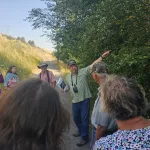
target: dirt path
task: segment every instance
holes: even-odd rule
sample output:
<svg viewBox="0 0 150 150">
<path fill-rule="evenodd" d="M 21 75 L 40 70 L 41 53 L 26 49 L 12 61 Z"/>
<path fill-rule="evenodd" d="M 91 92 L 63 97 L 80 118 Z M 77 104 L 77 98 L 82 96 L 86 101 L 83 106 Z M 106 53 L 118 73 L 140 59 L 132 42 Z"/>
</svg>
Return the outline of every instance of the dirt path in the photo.
<svg viewBox="0 0 150 150">
<path fill-rule="evenodd" d="M 60 92 L 59 88 L 57 86 L 56 89 L 58 92 L 60 96 L 61 100 L 61 101 L 66 109 L 69 111 L 71 117 L 71 121 L 70 128 L 68 133 L 65 133 L 64 138 L 64 148 L 65 146 L 64 150 L 89 150 L 89 144 L 85 145 L 86 146 L 80 147 L 76 146 L 76 144 L 79 139 L 80 138 L 76 138 L 72 136 L 75 131 L 76 131 L 76 127 L 72 119 L 71 103 L 70 96 L 68 93 L 64 93 Z M 56 77 L 57 81 L 58 79 L 61 75 L 61 74 L 58 68 L 55 64 L 55 59 L 53 57 L 49 58 L 50 57 L 45 57 L 45 62 L 47 62 L 49 66 L 48 65 L 48 69 L 52 71 Z M 33 71 L 33 75 L 36 76 L 37 76 L 37 74 L 41 71 L 38 69 L 34 69 Z"/>
</svg>

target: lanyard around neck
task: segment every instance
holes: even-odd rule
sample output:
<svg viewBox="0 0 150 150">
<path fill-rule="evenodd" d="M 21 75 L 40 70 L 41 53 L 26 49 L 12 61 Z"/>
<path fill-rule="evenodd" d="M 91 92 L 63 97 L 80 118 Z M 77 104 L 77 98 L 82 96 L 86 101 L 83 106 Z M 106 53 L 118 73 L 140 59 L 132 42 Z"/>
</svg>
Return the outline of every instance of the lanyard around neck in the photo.
<svg viewBox="0 0 150 150">
<path fill-rule="evenodd" d="M 72 75 L 71 73 L 71 77 L 72 87 L 74 85 L 72 77 Z M 77 84 L 77 78 L 78 74 L 76 74 L 76 86 Z"/>
</svg>

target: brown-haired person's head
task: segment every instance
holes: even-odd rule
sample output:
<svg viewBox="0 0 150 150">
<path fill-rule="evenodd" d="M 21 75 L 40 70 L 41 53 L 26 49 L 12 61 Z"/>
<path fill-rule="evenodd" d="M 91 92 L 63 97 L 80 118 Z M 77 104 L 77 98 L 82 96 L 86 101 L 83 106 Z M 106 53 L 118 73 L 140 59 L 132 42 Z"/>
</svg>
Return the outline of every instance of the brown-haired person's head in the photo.
<svg viewBox="0 0 150 150">
<path fill-rule="evenodd" d="M 68 127 L 69 123 L 69 114 L 63 107 L 60 101 L 59 96 L 55 89 L 50 86 L 49 84 L 38 79 L 30 79 L 25 81 L 24 81 L 18 85 L 14 88 L 10 90 L 6 94 L 1 97 L 0 102 L 0 150 L 59 150 L 61 142 L 61 137 L 64 130 Z"/>
<path fill-rule="evenodd" d="M 124 120 L 133 119 L 131 118 L 142 116 L 146 111 L 147 102 L 145 98 L 145 95 L 138 84 L 132 79 L 124 78 L 126 77 L 120 77 L 115 75 L 111 75 L 107 77 L 105 82 L 104 83 L 101 87 L 102 105 L 103 103 L 102 109 L 106 111 L 113 117 L 118 120 Z"/>
<path fill-rule="evenodd" d="M 8 73 L 12 73 L 17 74 L 17 70 L 16 66 L 10 66 L 7 72 Z"/>
</svg>

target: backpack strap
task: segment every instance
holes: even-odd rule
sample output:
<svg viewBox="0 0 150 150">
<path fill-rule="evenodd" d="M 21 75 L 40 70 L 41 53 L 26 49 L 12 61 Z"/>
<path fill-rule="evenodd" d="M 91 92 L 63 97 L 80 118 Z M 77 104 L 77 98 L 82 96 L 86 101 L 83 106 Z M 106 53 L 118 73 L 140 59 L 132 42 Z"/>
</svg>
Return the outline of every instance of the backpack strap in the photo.
<svg viewBox="0 0 150 150">
<path fill-rule="evenodd" d="M 48 83 L 50 83 L 49 72 L 47 69 L 47 73 Z"/>
<path fill-rule="evenodd" d="M 48 83 L 50 83 L 49 72 L 48 70 L 46 71 L 47 75 Z M 39 75 L 39 76 L 41 80 L 41 72 Z"/>
</svg>

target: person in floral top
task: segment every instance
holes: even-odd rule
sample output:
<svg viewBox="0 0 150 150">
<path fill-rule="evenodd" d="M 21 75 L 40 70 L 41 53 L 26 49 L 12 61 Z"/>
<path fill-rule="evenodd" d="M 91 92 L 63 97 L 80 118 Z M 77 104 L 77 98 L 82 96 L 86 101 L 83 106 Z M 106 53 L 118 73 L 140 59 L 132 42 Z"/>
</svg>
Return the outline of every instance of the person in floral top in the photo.
<svg viewBox="0 0 150 150">
<path fill-rule="evenodd" d="M 146 112 L 147 108 L 147 102 L 145 98 L 145 94 L 143 92 L 140 87 L 134 80 L 126 78 L 113 75 L 107 77 L 106 82 L 101 86 L 101 90 L 100 90 L 102 98 L 102 102 L 103 106 L 100 108 L 104 111 L 109 112 L 107 113 L 115 119 L 118 126 L 118 131 L 113 134 L 106 137 L 100 139 L 96 141 L 93 150 L 146 150 L 150 150 L 150 120 L 144 118 L 143 115 Z"/>
</svg>

